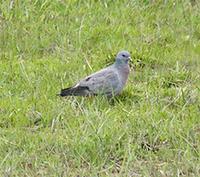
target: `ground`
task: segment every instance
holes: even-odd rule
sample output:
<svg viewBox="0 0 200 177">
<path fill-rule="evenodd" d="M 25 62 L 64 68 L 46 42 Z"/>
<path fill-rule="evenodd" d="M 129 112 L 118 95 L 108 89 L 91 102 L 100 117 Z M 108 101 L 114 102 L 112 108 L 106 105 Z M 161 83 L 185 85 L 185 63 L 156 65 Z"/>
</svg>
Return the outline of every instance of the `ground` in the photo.
<svg viewBox="0 0 200 177">
<path fill-rule="evenodd" d="M 140 1 L 116 0 L 90 1 L 66 0 L 54 1 L 47 0 L 37 1 L 7 1 L 1 1 L 0 8 L 0 126 L 0 176 L 161 176 L 166 177 L 181 176 L 200 176 L 200 35 L 200 2 L 195 0 L 177 1 Z M 130 66 L 132 70 L 126 87 L 121 94 L 111 102 L 103 97 L 77 98 L 61 98 L 56 95 L 62 88 L 70 86 L 81 78 L 114 62 L 115 53 L 123 49 L 130 51 L 133 61 Z"/>
</svg>

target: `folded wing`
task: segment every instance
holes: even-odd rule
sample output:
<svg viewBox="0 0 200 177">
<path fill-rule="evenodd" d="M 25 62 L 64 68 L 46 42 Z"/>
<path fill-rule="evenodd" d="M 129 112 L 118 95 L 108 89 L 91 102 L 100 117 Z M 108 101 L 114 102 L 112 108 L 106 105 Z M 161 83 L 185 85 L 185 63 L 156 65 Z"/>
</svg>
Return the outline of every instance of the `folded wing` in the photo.
<svg viewBox="0 0 200 177">
<path fill-rule="evenodd" d="M 115 70 L 106 68 L 83 79 L 73 87 L 61 90 L 61 96 L 66 96 L 70 95 L 79 96 L 87 96 L 91 95 L 104 94 L 108 96 L 111 96 L 116 94 L 120 85 L 120 81 L 118 75 L 118 74 Z"/>
</svg>

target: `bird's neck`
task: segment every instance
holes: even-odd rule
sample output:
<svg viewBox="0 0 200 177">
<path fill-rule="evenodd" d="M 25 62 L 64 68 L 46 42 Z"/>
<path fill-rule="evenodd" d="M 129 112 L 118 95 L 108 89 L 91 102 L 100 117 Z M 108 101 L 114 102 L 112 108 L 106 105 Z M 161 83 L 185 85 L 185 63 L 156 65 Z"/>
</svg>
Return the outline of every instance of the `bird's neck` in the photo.
<svg viewBox="0 0 200 177">
<path fill-rule="evenodd" d="M 120 79 L 123 85 L 125 85 L 126 82 L 128 78 L 128 76 L 130 72 L 130 68 L 128 62 L 126 63 L 119 63 L 115 62 L 114 66 L 115 66 L 119 74 Z"/>
<path fill-rule="evenodd" d="M 125 67 L 129 65 L 128 62 L 129 61 L 125 61 L 117 60 L 117 58 L 114 64 L 117 68 L 120 67 Z"/>
<path fill-rule="evenodd" d="M 128 64 L 128 60 L 127 60 L 116 58 L 115 63 L 119 65 L 123 65 Z"/>
</svg>

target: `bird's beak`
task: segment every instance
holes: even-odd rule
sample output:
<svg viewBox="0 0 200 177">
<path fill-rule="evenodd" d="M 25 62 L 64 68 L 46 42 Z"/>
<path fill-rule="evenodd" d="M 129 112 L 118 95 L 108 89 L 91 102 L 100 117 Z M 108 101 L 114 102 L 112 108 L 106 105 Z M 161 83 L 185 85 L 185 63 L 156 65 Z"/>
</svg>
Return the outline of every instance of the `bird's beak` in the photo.
<svg viewBox="0 0 200 177">
<path fill-rule="evenodd" d="M 129 59 L 132 63 L 132 58 L 130 57 L 128 57 L 128 61 Z"/>
</svg>

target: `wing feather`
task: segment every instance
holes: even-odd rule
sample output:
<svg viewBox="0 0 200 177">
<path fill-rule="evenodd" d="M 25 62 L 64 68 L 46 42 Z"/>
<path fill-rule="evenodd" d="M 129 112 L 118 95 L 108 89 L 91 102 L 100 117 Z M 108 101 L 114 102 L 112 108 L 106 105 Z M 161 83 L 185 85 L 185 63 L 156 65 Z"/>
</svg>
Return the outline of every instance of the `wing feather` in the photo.
<svg viewBox="0 0 200 177">
<path fill-rule="evenodd" d="M 106 69 L 102 70 L 87 77 L 81 80 L 78 84 L 78 86 L 85 87 L 85 86 L 89 88 L 89 90 L 92 94 L 96 94 L 100 93 L 104 94 L 111 95 L 116 92 L 120 82 L 118 74 L 115 70 L 106 68 L 108 69 Z"/>
</svg>

